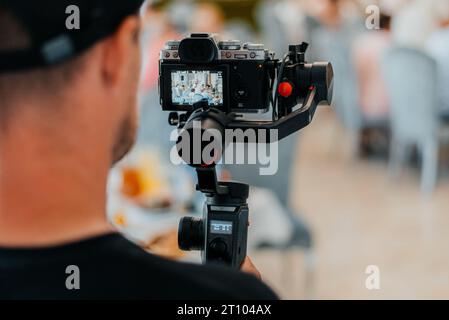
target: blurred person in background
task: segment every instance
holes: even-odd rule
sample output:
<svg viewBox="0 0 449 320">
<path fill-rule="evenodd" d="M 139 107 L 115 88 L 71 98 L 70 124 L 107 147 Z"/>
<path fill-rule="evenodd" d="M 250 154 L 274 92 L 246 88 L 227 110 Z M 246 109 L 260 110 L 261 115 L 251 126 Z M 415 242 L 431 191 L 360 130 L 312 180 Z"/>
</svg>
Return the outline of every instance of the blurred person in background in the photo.
<svg viewBox="0 0 449 320">
<path fill-rule="evenodd" d="M 163 9 L 167 14 L 172 25 L 180 34 L 185 35 L 189 32 L 189 29 L 191 18 L 195 10 L 196 4 L 196 0 L 172 0 L 163 7 Z M 166 3 L 167 1 L 160 0 L 162 4 L 162 2 Z"/>
<path fill-rule="evenodd" d="M 200 2 L 194 6 L 194 10 L 192 16 L 190 17 L 189 32 L 192 33 L 198 32 L 199 33 L 216 33 L 220 35 L 220 39 L 230 39 L 223 32 L 225 24 L 225 16 L 223 11 L 217 4 L 209 2 Z"/>
<path fill-rule="evenodd" d="M 305 2 L 305 9 L 308 15 L 307 21 L 311 48 L 309 56 L 309 60 L 325 61 L 332 61 L 335 73 L 335 88 L 333 101 L 337 114 L 347 128 L 352 129 L 358 126 L 359 120 L 357 116 L 357 102 L 355 73 L 351 59 L 351 51 L 352 43 L 357 36 L 363 31 L 364 26 L 358 2 L 343 0 L 310 0 Z"/>
<path fill-rule="evenodd" d="M 19 299 L 74 299 L 137 298 L 160 299 L 275 299 L 274 293 L 254 277 L 225 267 L 182 264 L 151 255 L 112 229 L 106 220 L 106 182 L 110 168 L 126 154 L 133 145 L 138 122 L 137 95 L 141 63 L 141 50 L 140 41 L 142 22 L 139 13 L 143 0 L 133 0 L 108 2 L 91 0 L 48 1 L 44 11 L 39 1 L 23 3 L 3 0 L 0 7 L 0 95 L 0 226 L 0 298 Z M 82 21 L 83 34 L 66 28 L 66 6 L 76 4 L 85 15 Z M 257 271 L 247 259 L 242 268 L 258 276 Z M 77 271 L 80 282 L 69 279 Z M 93 8 L 102 14 L 87 14 Z M 56 40 L 58 45 L 47 46 Z"/>
<path fill-rule="evenodd" d="M 441 0 L 409 0 L 407 1 L 403 1 L 399 11 L 397 13 L 393 18 L 392 23 L 392 34 L 395 45 L 403 47 L 413 48 L 421 50 L 425 50 L 426 43 L 431 34 L 439 27 L 438 18 L 438 2 Z"/>
<path fill-rule="evenodd" d="M 436 60 L 439 77 L 438 81 L 439 85 L 438 89 L 440 106 L 441 106 L 442 117 L 445 122 L 449 123 L 449 48 L 449 0 L 438 0 L 437 4 L 437 21 L 439 28 L 432 34 L 430 36 L 426 44 L 427 52 Z"/>
<path fill-rule="evenodd" d="M 308 35 L 303 6 L 303 1 L 297 0 L 262 0 L 257 6 L 255 14 L 261 33 L 261 37 L 264 44 L 276 53 L 277 58 L 282 58 L 287 52 L 289 44 L 298 43 L 302 41 L 308 41 Z"/>
<path fill-rule="evenodd" d="M 375 120 L 383 120 L 388 117 L 389 109 L 389 104 L 385 85 L 381 71 L 381 58 L 391 44 L 390 29 L 390 23 L 391 17 L 385 14 L 381 14 L 380 23 L 380 30 L 373 30 L 365 32 L 354 41 L 352 55 L 355 67 L 359 89 L 358 96 L 358 104 L 360 107 L 364 118 Z"/>
<path fill-rule="evenodd" d="M 381 13 L 379 30 L 368 30 L 355 39 L 352 50 L 352 57 L 358 85 L 358 105 L 360 109 L 361 119 L 361 130 L 359 140 L 360 143 L 359 147 L 362 154 L 368 154 L 375 150 L 388 149 L 388 129 L 389 103 L 386 85 L 383 75 L 381 71 L 382 57 L 391 44 L 390 26 L 391 16 L 385 13 Z"/>
<path fill-rule="evenodd" d="M 158 84 L 160 51 L 168 40 L 179 40 L 182 36 L 175 27 L 168 12 L 163 10 L 160 5 L 148 6 L 144 22 L 143 36 L 142 40 L 143 46 L 142 82 L 139 89 L 140 93 L 140 123 L 137 138 L 137 144 L 145 146 L 151 145 L 153 148 L 157 148 L 159 152 L 167 154 L 172 146 L 172 143 L 169 138 L 173 128 L 167 125 L 167 116 L 162 112 L 157 112 L 159 107 L 159 101 Z"/>
<path fill-rule="evenodd" d="M 176 30 L 167 13 L 158 6 L 154 5 L 149 5 L 146 11 L 144 18 L 143 34 L 142 38 L 143 46 L 143 77 L 141 87 L 142 91 L 153 89 L 158 86 L 158 64 L 160 51 L 167 40 L 175 40 L 180 38 L 181 36 Z"/>
<path fill-rule="evenodd" d="M 243 42 L 254 42 L 255 40 L 254 33 L 250 26 L 245 21 L 238 19 L 227 21 L 225 13 L 222 8 L 216 3 L 208 1 L 199 1 L 195 4 L 192 4 L 192 12 L 189 18 L 188 33 L 215 33 L 219 40 L 239 40 Z"/>
</svg>

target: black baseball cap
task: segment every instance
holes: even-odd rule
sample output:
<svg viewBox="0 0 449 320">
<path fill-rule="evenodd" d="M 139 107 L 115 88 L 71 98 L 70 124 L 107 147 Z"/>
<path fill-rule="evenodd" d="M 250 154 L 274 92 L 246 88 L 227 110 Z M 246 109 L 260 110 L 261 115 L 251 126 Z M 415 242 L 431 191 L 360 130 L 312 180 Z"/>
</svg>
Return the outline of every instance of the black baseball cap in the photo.
<svg viewBox="0 0 449 320">
<path fill-rule="evenodd" d="M 9 50 L 0 50 L 0 72 L 25 70 L 40 67 L 55 65 L 78 55 L 100 40 L 115 32 L 119 25 L 127 16 L 138 13 L 145 0 L 0 0 L 0 8 L 11 14 L 25 31 L 31 41 L 31 47 Z M 71 14 L 79 12 L 79 29 L 67 28 L 67 21 L 71 18 Z"/>
</svg>

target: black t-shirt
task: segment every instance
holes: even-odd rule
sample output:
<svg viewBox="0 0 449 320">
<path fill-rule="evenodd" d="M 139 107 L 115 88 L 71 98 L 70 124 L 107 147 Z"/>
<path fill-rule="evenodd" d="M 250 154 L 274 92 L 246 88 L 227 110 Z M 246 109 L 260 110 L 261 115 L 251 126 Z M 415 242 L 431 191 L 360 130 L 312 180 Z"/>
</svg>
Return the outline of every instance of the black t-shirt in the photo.
<svg viewBox="0 0 449 320">
<path fill-rule="evenodd" d="M 255 299 L 277 299 L 276 295 L 266 286 L 254 277 L 222 266 L 204 266 L 174 262 L 150 254 L 118 234 L 110 234 L 73 243 L 54 247 L 28 249 L 0 248 L 0 298 L 5 299 Z"/>
</svg>

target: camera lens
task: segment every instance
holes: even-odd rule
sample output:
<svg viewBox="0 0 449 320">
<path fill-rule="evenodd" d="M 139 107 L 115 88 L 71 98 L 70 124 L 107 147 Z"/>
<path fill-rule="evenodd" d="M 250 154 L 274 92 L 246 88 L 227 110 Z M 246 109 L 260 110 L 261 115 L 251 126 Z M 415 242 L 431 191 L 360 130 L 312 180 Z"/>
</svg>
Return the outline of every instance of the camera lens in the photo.
<svg viewBox="0 0 449 320">
<path fill-rule="evenodd" d="M 204 249 L 205 236 L 204 231 L 204 224 L 202 219 L 190 217 L 185 217 L 180 220 L 178 232 L 178 245 L 180 249 L 185 251 L 200 250 Z"/>
<path fill-rule="evenodd" d="M 188 38 L 183 40 L 182 40 L 179 46 L 179 55 L 183 63 L 207 63 L 212 62 L 217 59 L 218 55 L 218 49 L 215 43 L 211 39 L 207 38 L 202 39 L 192 38 Z"/>
</svg>

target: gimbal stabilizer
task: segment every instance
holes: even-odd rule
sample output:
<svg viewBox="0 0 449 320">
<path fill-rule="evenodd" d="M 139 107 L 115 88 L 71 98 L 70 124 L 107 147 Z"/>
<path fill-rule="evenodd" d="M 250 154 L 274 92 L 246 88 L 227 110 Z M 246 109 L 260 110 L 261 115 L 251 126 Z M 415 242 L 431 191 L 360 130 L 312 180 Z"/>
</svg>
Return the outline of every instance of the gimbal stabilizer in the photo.
<svg viewBox="0 0 449 320">
<path fill-rule="evenodd" d="M 253 141 L 259 143 L 271 143 L 282 139 L 310 124 L 313 119 L 317 106 L 324 101 L 330 103 L 332 98 L 333 80 L 333 71 L 330 63 L 306 63 L 304 58 L 307 44 L 302 44 L 289 47 L 289 54 L 282 60 L 267 60 L 265 65 L 271 80 L 271 92 L 277 75 L 277 83 L 274 97 L 270 93 L 273 116 L 273 121 L 241 121 L 237 113 L 233 112 L 228 113 L 209 105 L 208 100 L 202 100 L 194 104 L 192 110 L 180 115 L 176 112 L 169 115 L 170 125 L 177 125 L 180 130 L 180 138 L 177 145 L 181 145 L 181 138 L 185 132 L 190 139 L 190 145 L 202 142 L 194 141 L 194 129 L 200 129 L 201 133 L 210 132 L 213 138 L 220 139 L 221 148 L 213 154 L 213 160 L 195 163 L 192 152 L 186 155 L 179 147 L 179 152 L 184 161 L 195 168 L 198 176 L 197 190 L 205 194 L 207 198 L 203 219 L 185 217 L 179 223 L 179 247 L 183 250 L 201 250 L 204 262 L 221 262 L 239 268 L 246 256 L 248 221 L 248 209 L 247 200 L 250 186 L 236 182 L 218 182 L 215 167 L 227 145 L 230 141 L 224 141 L 225 131 L 231 129 L 266 131 L 264 141 Z M 271 134 L 273 130 L 276 134 L 274 140 Z M 200 152 L 205 147 L 201 143 Z"/>
</svg>

